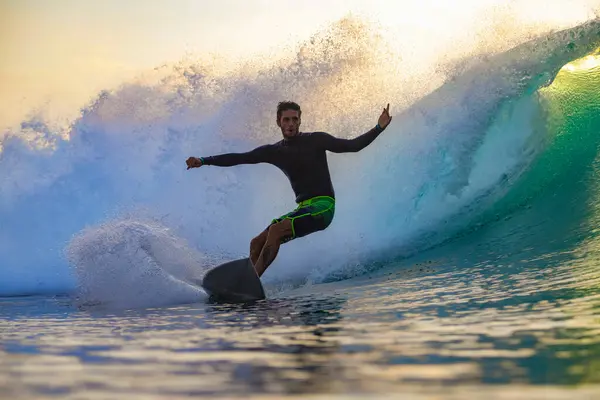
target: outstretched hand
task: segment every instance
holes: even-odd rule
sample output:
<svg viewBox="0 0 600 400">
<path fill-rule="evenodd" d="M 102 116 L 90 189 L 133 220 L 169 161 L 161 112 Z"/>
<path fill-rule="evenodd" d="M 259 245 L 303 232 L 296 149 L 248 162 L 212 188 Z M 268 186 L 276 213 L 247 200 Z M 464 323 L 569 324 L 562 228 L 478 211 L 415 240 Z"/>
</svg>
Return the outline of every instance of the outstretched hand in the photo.
<svg viewBox="0 0 600 400">
<path fill-rule="evenodd" d="M 392 118 L 389 114 L 389 103 L 388 103 L 386 108 L 383 109 L 382 113 L 379 118 L 378 122 L 379 126 L 383 129 L 385 129 L 390 122 L 391 122 Z"/>
<path fill-rule="evenodd" d="M 186 161 L 188 171 L 191 168 L 197 168 L 203 166 L 202 161 L 200 158 L 194 157 L 189 157 Z"/>
</svg>

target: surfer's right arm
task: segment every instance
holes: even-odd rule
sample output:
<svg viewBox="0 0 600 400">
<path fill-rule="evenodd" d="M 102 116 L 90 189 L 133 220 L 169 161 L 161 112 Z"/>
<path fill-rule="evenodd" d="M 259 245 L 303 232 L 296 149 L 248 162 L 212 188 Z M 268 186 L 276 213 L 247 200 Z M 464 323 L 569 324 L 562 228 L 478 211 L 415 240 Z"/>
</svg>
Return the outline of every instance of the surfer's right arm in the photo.
<svg viewBox="0 0 600 400">
<path fill-rule="evenodd" d="M 269 162 L 270 157 L 270 145 L 265 145 L 256 148 L 251 151 L 243 153 L 229 153 L 205 157 L 191 157 L 186 160 L 187 169 L 200 167 L 206 165 L 210 165 L 222 167 L 228 167 L 243 164 L 255 164 L 265 162 Z"/>
</svg>

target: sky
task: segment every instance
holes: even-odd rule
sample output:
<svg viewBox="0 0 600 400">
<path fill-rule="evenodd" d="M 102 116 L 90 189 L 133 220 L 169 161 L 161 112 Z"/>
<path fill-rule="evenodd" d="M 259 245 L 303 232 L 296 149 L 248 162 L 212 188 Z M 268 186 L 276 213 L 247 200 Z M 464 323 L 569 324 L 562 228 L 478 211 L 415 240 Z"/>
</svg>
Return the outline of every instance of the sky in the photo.
<svg viewBox="0 0 600 400">
<path fill-rule="evenodd" d="M 248 57 L 254 53 L 307 37 L 320 26 L 341 15 L 334 5 L 343 1 L 328 1 L 330 12 L 314 12 L 316 6 L 324 1 L 305 1 L 290 8 L 294 2 L 282 0 L 275 9 L 270 1 L 197 1 L 179 0 L 175 1 L 135 0 L 126 2 L 110 0 L 99 2 L 64 0 L 0 0 L 0 51 L 3 55 L 0 61 L 0 126 L 19 121 L 28 110 L 45 102 L 60 103 L 69 109 L 100 89 L 112 86 L 144 70 L 183 58 L 187 54 L 219 53 L 234 57 Z"/>
<path fill-rule="evenodd" d="M 381 24 L 393 35 L 412 35 L 442 46 L 450 36 L 444 33 L 461 27 L 461 21 L 471 20 L 486 7 L 517 3 L 525 11 L 520 15 L 538 17 L 541 11 L 549 18 L 563 19 L 570 13 L 581 12 L 580 8 L 566 6 L 568 1 L 557 0 L 550 3 L 534 0 L 525 1 L 469 0 L 450 2 L 439 0 L 413 0 L 397 1 L 375 0 L 249 0 L 171 0 L 105 0 L 100 2 L 68 0 L 0 0 L 0 131 L 16 124 L 38 107 L 66 115 L 75 111 L 102 89 L 108 89 L 146 70 L 182 59 L 187 55 L 216 54 L 233 59 L 245 59 L 284 50 L 308 38 L 333 22 L 351 14 L 364 17 Z"/>
</svg>

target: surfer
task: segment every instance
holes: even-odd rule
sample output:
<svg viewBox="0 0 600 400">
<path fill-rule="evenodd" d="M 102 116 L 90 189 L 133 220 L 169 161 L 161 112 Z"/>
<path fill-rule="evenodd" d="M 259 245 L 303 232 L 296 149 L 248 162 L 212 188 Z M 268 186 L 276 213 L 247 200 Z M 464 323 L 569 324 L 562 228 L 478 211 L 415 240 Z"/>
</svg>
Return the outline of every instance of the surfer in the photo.
<svg viewBox="0 0 600 400">
<path fill-rule="evenodd" d="M 256 237 L 250 242 L 250 259 L 259 277 L 260 277 L 277 256 L 281 244 L 327 228 L 333 220 L 335 209 L 335 196 L 327 161 L 326 151 L 337 153 L 358 152 L 373 142 L 393 119 L 389 114 L 389 103 L 379 117 L 377 125 L 365 133 L 352 139 L 337 138 L 325 132 L 316 132 L 308 133 L 299 131 L 301 123 L 301 108 L 297 103 L 287 101 L 278 103 L 277 112 L 277 123 L 283 135 L 283 139 L 273 144 L 262 145 L 246 153 L 231 153 L 205 157 L 189 157 L 186 161 L 187 169 L 208 166 L 228 167 L 243 164 L 269 163 L 281 169 L 288 178 L 296 197 L 297 209 L 272 220 L 270 224 Z"/>
</svg>

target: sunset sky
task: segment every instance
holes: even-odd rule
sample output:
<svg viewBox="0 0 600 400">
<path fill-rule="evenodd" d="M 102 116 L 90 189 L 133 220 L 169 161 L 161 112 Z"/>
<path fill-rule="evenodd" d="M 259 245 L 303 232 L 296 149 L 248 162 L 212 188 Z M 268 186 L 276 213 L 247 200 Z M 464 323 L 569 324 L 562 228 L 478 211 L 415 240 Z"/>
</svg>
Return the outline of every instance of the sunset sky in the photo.
<svg viewBox="0 0 600 400">
<path fill-rule="evenodd" d="M 3 56 L 0 60 L 0 129 L 19 122 L 32 109 L 49 104 L 57 111 L 75 110 L 101 89 L 109 88 L 142 71 L 182 59 L 188 54 L 216 53 L 233 59 L 240 57 L 248 58 L 265 51 L 280 51 L 308 38 L 333 22 L 350 14 L 362 16 L 382 25 L 391 34 L 406 39 L 409 34 L 427 44 L 437 43 L 440 47 L 453 29 L 458 29 L 486 7 L 506 3 L 495 0 L 464 0 L 453 4 L 440 0 L 428 0 L 393 2 L 382 0 L 279 0 L 275 2 L 268 0 L 241 1 L 235 0 L 172 1 L 144 0 L 90 2 L 71 0 L 0 0 L 0 50 Z M 554 2 L 543 7 L 546 18 L 554 12 L 554 18 L 582 17 L 582 8 L 565 7 L 566 2 Z M 539 15 L 538 0 L 522 2 L 522 16 Z"/>
</svg>

